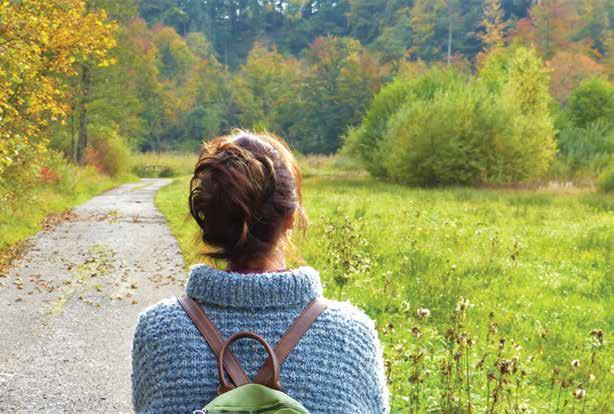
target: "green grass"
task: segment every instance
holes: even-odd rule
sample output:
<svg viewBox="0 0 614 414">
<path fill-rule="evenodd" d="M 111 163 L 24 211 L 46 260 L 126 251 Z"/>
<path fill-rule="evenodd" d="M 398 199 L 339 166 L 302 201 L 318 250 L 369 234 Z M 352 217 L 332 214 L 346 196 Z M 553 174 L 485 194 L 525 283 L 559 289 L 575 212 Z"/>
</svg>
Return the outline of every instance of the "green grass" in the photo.
<svg viewBox="0 0 614 414">
<path fill-rule="evenodd" d="M 93 196 L 120 184 L 135 178 L 131 176 L 123 176 L 112 178 L 99 173 L 92 167 L 80 168 L 59 159 L 53 159 L 49 167 L 49 181 L 45 181 L 37 175 L 25 178 L 21 177 L 3 178 L 0 187 L 0 243 L 0 252 L 6 250 L 34 234 L 40 230 L 44 220 L 49 214 L 62 212 L 88 200 Z"/>
<path fill-rule="evenodd" d="M 556 194 L 541 192 L 455 188 L 429 190 L 408 188 L 361 177 L 309 174 L 304 186 L 305 206 L 312 222 L 307 236 L 294 242 L 304 262 L 320 270 L 328 297 L 351 300 L 376 320 L 385 349 L 393 405 L 398 412 L 461 413 L 521 413 L 602 413 L 611 412 L 614 360 L 609 338 L 614 324 L 614 197 L 596 194 Z M 167 217 L 189 264 L 199 262 L 196 227 L 188 217 L 186 203 L 188 178 L 181 177 L 157 194 L 157 205 Z M 361 256 L 371 260 L 368 272 L 353 272 L 346 287 L 340 289 L 337 272 L 343 238 L 354 231 L 365 244 L 354 243 Z M 419 318 L 417 308 L 429 308 L 431 317 Z M 579 360 L 579 367 L 572 367 L 572 360 Z"/>
</svg>

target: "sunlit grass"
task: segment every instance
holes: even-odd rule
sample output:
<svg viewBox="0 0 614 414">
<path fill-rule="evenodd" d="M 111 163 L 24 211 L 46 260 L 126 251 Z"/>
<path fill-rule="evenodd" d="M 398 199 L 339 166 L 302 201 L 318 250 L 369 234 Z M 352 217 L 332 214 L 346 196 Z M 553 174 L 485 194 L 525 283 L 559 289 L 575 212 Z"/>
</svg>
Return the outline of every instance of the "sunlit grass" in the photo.
<svg viewBox="0 0 614 414">
<path fill-rule="evenodd" d="M 197 157 L 197 153 L 177 153 L 165 152 L 161 153 L 151 152 L 146 153 L 135 153 L 132 157 L 132 170 L 134 174 L 140 177 L 173 177 L 185 175 L 192 173 Z"/>
<path fill-rule="evenodd" d="M 47 182 L 37 179 L 15 182 L 4 181 L 0 193 L 3 201 L 0 205 L 0 249 L 6 248 L 25 239 L 40 230 L 44 219 L 50 214 L 62 212 L 86 201 L 93 196 L 120 184 L 135 179 L 131 176 L 124 176 L 112 178 L 99 173 L 92 167 L 83 168 L 68 164 L 54 168 L 53 173 L 57 180 Z"/>
<path fill-rule="evenodd" d="M 305 205 L 312 222 L 306 238 L 295 240 L 304 262 L 320 270 L 328 297 L 336 298 L 340 292 L 332 271 L 331 231 L 330 225 L 347 216 L 351 222 L 363 221 L 362 235 L 368 242 L 367 252 L 372 262 L 369 274 L 352 279 L 341 292 L 341 299 L 349 299 L 376 319 L 386 350 L 394 406 L 404 412 L 467 412 L 468 402 L 476 412 L 565 412 L 607 413 L 614 389 L 612 348 L 608 340 L 614 321 L 612 310 L 614 290 L 614 197 L 595 194 L 556 194 L 541 192 L 457 188 L 428 190 L 408 188 L 363 177 L 308 174 L 304 189 Z M 199 262 L 196 228 L 186 214 L 187 178 L 182 177 L 160 192 L 156 202 L 168 219 L 189 264 Z M 498 383 L 501 397 L 512 398 L 490 410 Z M 594 333 L 597 328 L 605 331 L 605 343 L 598 344 Z M 419 319 L 417 308 L 430 309 L 429 319 Z M 573 392 L 578 388 L 586 391 L 585 399 L 574 399 Z M 469 304 L 461 313 L 457 310 L 463 296 Z M 450 372 L 444 375 L 441 366 L 451 361 Z M 580 367 L 571 367 L 572 360 L 580 360 Z M 513 362 L 514 372 L 505 372 Z M 457 352 L 464 356 L 454 359 Z"/>
</svg>

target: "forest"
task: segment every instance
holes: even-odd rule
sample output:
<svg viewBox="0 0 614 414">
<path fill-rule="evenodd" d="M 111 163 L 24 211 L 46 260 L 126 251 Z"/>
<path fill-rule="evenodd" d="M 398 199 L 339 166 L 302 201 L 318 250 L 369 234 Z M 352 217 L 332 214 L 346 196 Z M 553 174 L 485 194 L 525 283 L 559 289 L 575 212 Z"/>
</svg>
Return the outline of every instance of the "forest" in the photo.
<svg viewBox="0 0 614 414">
<path fill-rule="evenodd" d="M 332 154 L 341 148 L 351 128 L 358 126 L 379 91 L 394 79 L 413 78 L 443 67 L 465 78 L 475 77 L 492 55 L 523 46 L 535 51 L 536 65 L 543 65 L 547 94 L 542 97 L 552 124 L 552 138 L 560 139 L 559 150 L 570 153 L 568 142 L 609 131 L 608 125 L 593 125 L 592 120 L 611 116 L 611 87 L 608 80 L 614 71 L 614 6 L 607 0 L 482 1 L 438 0 L 393 1 L 369 0 L 296 2 L 292 1 L 239 1 L 109 0 L 87 1 L 58 0 L 41 4 L 31 1 L 5 3 L 2 8 L 2 69 L 3 153 L 8 154 L 2 165 L 18 162 L 31 147 L 53 148 L 82 163 L 87 156 L 86 147 L 122 145 L 137 151 L 195 151 L 201 142 L 235 128 L 265 129 L 284 137 L 299 152 Z M 591 126 L 571 121 L 568 112 L 570 97 L 582 81 L 596 78 L 608 81 L 601 85 L 606 101 L 605 114 L 591 115 Z M 611 139 L 596 146 L 611 146 Z"/>
</svg>

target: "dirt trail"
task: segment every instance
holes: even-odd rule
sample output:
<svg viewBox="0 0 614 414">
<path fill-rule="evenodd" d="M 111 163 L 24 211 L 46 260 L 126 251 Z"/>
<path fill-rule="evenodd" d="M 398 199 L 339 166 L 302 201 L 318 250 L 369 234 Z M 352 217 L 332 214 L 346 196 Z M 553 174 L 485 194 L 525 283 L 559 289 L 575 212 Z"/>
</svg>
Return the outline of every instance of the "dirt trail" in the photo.
<svg viewBox="0 0 614 414">
<path fill-rule="evenodd" d="M 131 411 L 130 364 L 131 340 L 138 313 L 161 299 L 181 293 L 185 276 L 184 265 L 177 243 L 170 233 L 164 218 L 154 206 L 153 199 L 156 192 L 171 181 L 163 179 L 146 179 L 136 183 L 124 185 L 94 198 L 74 210 L 69 220 L 34 236 L 26 253 L 6 275 L 0 275 L 0 413 L 29 413 L 34 412 L 57 413 L 90 412 L 122 413 Z"/>
</svg>

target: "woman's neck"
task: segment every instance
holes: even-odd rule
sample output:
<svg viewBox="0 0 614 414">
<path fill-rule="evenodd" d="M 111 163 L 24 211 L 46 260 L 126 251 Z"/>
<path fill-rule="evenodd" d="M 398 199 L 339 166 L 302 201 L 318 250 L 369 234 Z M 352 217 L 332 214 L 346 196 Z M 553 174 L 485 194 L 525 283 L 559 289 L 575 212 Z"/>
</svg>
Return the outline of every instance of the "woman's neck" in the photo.
<svg viewBox="0 0 614 414">
<path fill-rule="evenodd" d="M 259 273 L 274 272 L 286 270 L 286 266 L 285 255 L 280 252 L 278 253 L 274 253 L 267 257 L 258 261 L 239 263 L 229 261 L 227 267 L 227 271 L 242 273 Z"/>
</svg>

